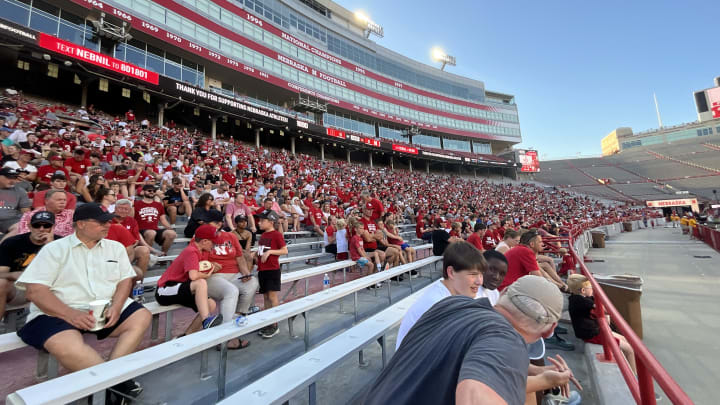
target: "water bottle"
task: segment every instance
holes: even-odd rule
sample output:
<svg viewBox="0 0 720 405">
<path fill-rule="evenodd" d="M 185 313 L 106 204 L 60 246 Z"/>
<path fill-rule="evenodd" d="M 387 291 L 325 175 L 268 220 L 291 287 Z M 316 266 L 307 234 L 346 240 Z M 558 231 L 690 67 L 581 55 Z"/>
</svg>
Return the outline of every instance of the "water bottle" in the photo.
<svg viewBox="0 0 720 405">
<path fill-rule="evenodd" d="M 247 323 L 247 317 L 242 315 L 238 315 L 235 319 L 234 322 L 236 326 L 241 327 L 246 325 Z"/>
<path fill-rule="evenodd" d="M 382 268 L 382 264 L 381 263 L 377 263 L 377 271 L 379 272 L 383 270 Z"/>
<path fill-rule="evenodd" d="M 325 273 L 323 280 L 323 290 L 324 290 L 330 287 L 330 279 L 327 273 Z"/>
<path fill-rule="evenodd" d="M 144 289 L 142 283 L 138 280 L 135 285 L 132 291 L 132 299 L 137 302 L 139 303 L 143 303 L 144 299 L 143 300 Z"/>
</svg>

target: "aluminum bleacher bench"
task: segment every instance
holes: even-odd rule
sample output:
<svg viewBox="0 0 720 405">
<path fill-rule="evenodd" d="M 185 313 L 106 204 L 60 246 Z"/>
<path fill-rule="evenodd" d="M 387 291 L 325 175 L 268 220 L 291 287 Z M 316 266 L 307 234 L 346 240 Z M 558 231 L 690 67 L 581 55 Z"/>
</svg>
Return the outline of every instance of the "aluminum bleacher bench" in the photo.
<svg viewBox="0 0 720 405">
<path fill-rule="evenodd" d="M 407 311 L 424 292 L 428 286 L 386 309 L 356 325 L 303 355 L 287 363 L 218 403 L 218 405 L 228 405 L 235 404 L 252 405 L 281 404 L 287 402 L 307 386 L 309 391 L 308 400 L 310 405 L 316 405 L 316 382 L 350 356 L 374 341 L 378 341 L 381 347 L 383 368 L 387 363 L 386 335 L 388 331 L 400 324 Z"/>
<path fill-rule="evenodd" d="M 225 398 L 227 363 L 227 341 L 251 333 L 267 326 L 301 314 L 305 316 L 305 349 L 310 350 L 310 332 L 309 311 L 351 295 L 357 296 L 358 292 L 378 283 L 427 266 L 434 266 L 443 259 L 438 256 L 432 256 L 421 260 L 360 278 L 278 306 L 266 311 L 262 311 L 248 316 L 246 324 L 238 326 L 233 323 L 227 323 L 148 348 L 141 351 L 19 390 L 7 396 L 6 404 L 13 405 L 68 403 L 92 395 L 92 403 L 103 403 L 106 389 L 119 383 L 136 377 L 201 352 L 200 378 L 208 378 L 208 350 L 220 345 L 217 378 L 218 400 Z M 359 321 L 358 308 L 355 304 L 355 321 Z M 392 305 L 392 298 L 388 282 L 388 297 Z M 410 290 L 414 292 L 411 279 Z"/>
</svg>

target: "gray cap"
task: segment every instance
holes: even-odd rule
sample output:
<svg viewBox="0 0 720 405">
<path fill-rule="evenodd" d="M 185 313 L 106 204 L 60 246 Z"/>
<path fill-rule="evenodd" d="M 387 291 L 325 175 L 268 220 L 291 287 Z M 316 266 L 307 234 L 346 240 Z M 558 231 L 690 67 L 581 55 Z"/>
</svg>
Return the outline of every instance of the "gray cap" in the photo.
<svg viewBox="0 0 720 405">
<path fill-rule="evenodd" d="M 505 293 L 516 308 L 530 318 L 541 324 L 551 324 L 557 322 L 561 316 L 563 307 L 563 298 L 559 288 L 541 276 L 526 275 L 520 278 L 508 287 Z M 537 307 L 529 306 L 522 300 L 518 300 L 517 297 L 527 297 L 537 302 L 545 309 L 544 313 L 538 313 Z"/>
</svg>

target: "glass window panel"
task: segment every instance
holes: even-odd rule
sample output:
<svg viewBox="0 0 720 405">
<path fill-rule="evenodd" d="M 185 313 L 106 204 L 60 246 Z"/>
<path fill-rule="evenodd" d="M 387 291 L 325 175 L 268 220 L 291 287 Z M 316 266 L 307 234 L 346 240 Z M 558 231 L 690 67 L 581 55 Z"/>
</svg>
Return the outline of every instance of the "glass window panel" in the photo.
<svg viewBox="0 0 720 405">
<path fill-rule="evenodd" d="M 167 10 L 166 17 L 166 22 L 169 27 L 177 27 L 181 26 L 182 22 L 182 20 L 180 16 L 175 13 L 168 11 Z"/>
<path fill-rule="evenodd" d="M 30 13 L 28 8 L 17 3 L 5 1 L 2 8 L 3 12 L 3 17 L 9 20 L 24 26 L 28 23 L 28 19 Z"/>
<path fill-rule="evenodd" d="M 196 82 L 197 78 L 197 71 L 184 67 L 182 69 L 182 80 L 189 83 L 193 84 Z"/>
<path fill-rule="evenodd" d="M 133 9 L 142 15 L 150 15 L 150 2 L 146 0 L 133 0 Z"/>
<path fill-rule="evenodd" d="M 53 35 L 57 35 L 58 25 L 58 17 L 54 17 L 44 13 L 33 11 L 31 17 L 30 23 L 30 27 L 36 30 Z"/>
<path fill-rule="evenodd" d="M 160 74 L 164 74 L 164 59 L 160 57 L 154 56 L 148 53 L 147 56 L 147 66 L 146 64 L 147 69 L 154 71 Z"/>
<path fill-rule="evenodd" d="M 181 80 L 181 68 L 179 64 L 171 63 L 173 62 L 166 61 L 165 66 L 165 75 L 169 77 Z"/>
<path fill-rule="evenodd" d="M 150 18 L 162 24 L 166 24 L 166 13 L 164 8 L 154 3 L 151 3 L 150 8 Z"/>
<path fill-rule="evenodd" d="M 44 1 L 40 0 L 34 0 L 32 4 L 33 8 L 36 9 L 40 10 L 49 14 L 50 15 L 58 16 L 59 14 L 59 8 Z"/>
<path fill-rule="evenodd" d="M 67 24 L 60 24 L 58 36 L 63 39 L 81 45 L 83 44 L 84 34 L 84 30 L 76 26 L 72 26 Z"/>
<path fill-rule="evenodd" d="M 145 55 L 144 51 L 139 50 L 136 48 L 129 46 L 126 49 L 126 61 L 128 62 L 144 68 L 145 66 Z"/>
</svg>

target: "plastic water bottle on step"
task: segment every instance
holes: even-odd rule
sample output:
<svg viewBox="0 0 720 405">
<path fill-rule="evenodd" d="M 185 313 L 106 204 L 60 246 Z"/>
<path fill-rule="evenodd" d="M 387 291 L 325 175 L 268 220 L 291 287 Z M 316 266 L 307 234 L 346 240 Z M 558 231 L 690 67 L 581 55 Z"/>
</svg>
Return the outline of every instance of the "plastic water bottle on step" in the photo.
<svg viewBox="0 0 720 405">
<path fill-rule="evenodd" d="M 327 273 L 325 273 L 323 280 L 323 290 L 324 290 L 330 287 L 330 279 Z"/>
<path fill-rule="evenodd" d="M 139 303 L 143 303 L 144 301 L 144 289 L 142 283 L 138 280 L 135 285 L 132 291 L 132 299 L 137 302 Z"/>
</svg>

